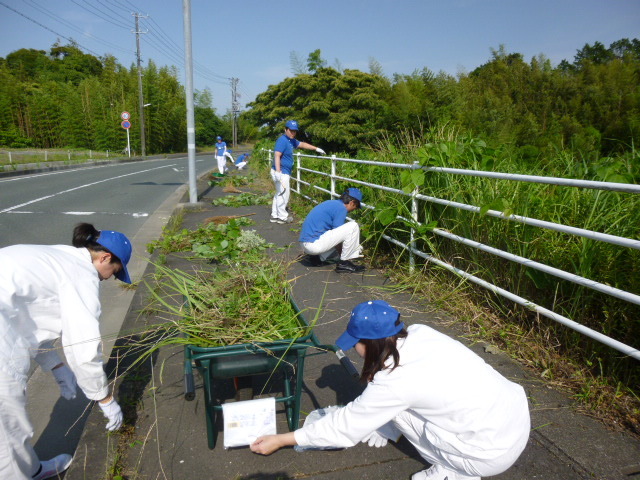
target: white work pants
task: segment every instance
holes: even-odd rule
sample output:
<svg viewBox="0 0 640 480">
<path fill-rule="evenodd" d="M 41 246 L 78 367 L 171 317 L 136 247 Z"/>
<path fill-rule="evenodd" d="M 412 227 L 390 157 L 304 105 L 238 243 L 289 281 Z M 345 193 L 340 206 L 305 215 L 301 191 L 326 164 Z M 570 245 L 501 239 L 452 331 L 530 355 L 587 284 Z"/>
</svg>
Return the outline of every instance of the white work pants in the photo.
<svg viewBox="0 0 640 480">
<path fill-rule="evenodd" d="M 326 232 L 313 242 L 301 242 L 304 252 L 310 255 L 319 255 L 321 260 L 323 261 L 330 257 L 334 251 L 334 247 L 339 244 L 343 244 L 340 256 L 341 260 L 348 260 L 360 257 L 362 249 L 360 245 L 360 233 L 359 226 L 356 221 L 346 222 L 341 226 Z"/>
<path fill-rule="evenodd" d="M 224 174 L 224 173 L 226 169 L 226 160 L 225 156 L 216 156 L 217 163 L 218 169 L 220 174 Z"/>
<path fill-rule="evenodd" d="M 279 179 L 277 178 L 275 170 L 271 169 L 271 176 L 275 186 L 275 194 L 272 203 L 272 210 L 271 217 L 286 220 L 288 217 L 288 213 L 286 209 L 290 196 L 290 175 L 282 173 Z"/>
<path fill-rule="evenodd" d="M 0 478 L 16 480 L 30 480 L 40 466 L 39 460 L 31 444 L 31 439 L 33 435 L 33 428 L 26 412 L 26 394 L 23 385 L 12 377 L 0 370 Z"/>
<path fill-rule="evenodd" d="M 238 170 L 242 170 L 247 164 L 247 162 L 240 162 L 236 164 L 236 166 Z"/>
<path fill-rule="evenodd" d="M 438 438 L 428 439 L 431 434 L 425 427 L 427 422 L 420 416 L 408 410 L 395 417 L 391 422 L 414 446 L 422 457 L 431 464 L 438 464 L 463 476 L 478 477 L 493 476 L 503 472 L 513 465 L 526 446 L 528 438 L 528 431 L 524 431 L 518 442 L 508 451 L 496 459 L 486 460 L 455 455 L 448 451 L 444 451 L 435 445 L 440 442 Z"/>
</svg>

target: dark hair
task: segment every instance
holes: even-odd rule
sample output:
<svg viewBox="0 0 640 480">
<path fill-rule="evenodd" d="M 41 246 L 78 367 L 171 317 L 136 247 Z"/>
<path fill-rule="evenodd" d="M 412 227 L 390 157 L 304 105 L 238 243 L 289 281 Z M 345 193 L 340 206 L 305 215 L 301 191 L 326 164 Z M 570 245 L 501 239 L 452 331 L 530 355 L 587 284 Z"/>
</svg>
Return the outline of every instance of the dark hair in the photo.
<svg viewBox="0 0 640 480">
<path fill-rule="evenodd" d="M 393 336 L 379 339 L 361 339 L 360 342 L 362 342 L 366 349 L 365 353 L 364 364 L 360 378 L 361 382 L 366 383 L 372 381 L 375 374 L 380 371 L 386 369 L 394 370 L 398 366 L 399 360 L 399 353 L 397 349 L 397 338 L 406 338 L 407 332 L 405 328 Z M 385 366 L 385 363 L 389 357 L 393 357 L 393 362 L 392 366 Z M 398 319 L 396 325 L 400 324 L 402 320 Z"/>
<path fill-rule="evenodd" d="M 340 199 L 345 205 L 350 203 L 352 201 L 356 202 L 355 203 L 357 208 L 360 208 L 360 202 L 358 199 L 354 198 L 345 191 L 340 197 Z"/>
<path fill-rule="evenodd" d="M 96 252 L 106 252 L 111 254 L 111 258 L 110 263 L 118 263 L 122 264 L 121 260 L 107 248 L 97 242 L 97 241 L 100 236 L 100 231 L 95 228 L 92 224 L 86 223 L 81 223 L 76 225 L 73 231 L 72 245 L 77 248 L 86 248 L 91 251 Z"/>
</svg>

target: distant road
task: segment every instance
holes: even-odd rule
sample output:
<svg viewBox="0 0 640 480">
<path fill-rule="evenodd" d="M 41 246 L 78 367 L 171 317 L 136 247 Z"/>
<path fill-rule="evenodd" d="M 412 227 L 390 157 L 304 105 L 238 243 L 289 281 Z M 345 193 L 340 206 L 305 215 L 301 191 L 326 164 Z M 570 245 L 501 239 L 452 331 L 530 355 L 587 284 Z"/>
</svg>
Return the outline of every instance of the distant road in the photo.
<svg viewBox="0 0 640 480">
<path fill-rule="evenodd" d="M 166 198 L 180 186 L 188 183 L 188 157 L 168 159 L 158 159 L 129 163 L 117 163 L 101 166 L 85 167 L 12 177 L 0 178 L 0 247 L 20 243 L 43 244 L 70 244 L 72 230 L 75 224 L 86 221 L 92 223 L 99 229 L 108 229 L 121 231 L 131 238 L 135 235 L 147 219 Z M 212 169 L 214 161 L 212 156 L 199 156 L 196 160 L 197 174 Z"/>
</svg>

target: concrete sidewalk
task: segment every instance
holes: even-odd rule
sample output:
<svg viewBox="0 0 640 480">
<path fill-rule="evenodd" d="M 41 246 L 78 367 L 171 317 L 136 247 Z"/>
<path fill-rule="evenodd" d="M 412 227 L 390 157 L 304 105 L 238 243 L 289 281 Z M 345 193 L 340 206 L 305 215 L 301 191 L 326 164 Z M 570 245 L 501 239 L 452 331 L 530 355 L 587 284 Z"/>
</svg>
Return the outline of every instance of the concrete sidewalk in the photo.
<svg viewBox="0 0 640 480">
<path fill-rule="evenodd" d="M 183 350 L 167 348 L 142 367 L 122 378 L 118 392 L 129 425 L 117 434 L 107 435 L 99 408 L 91 412 L 72 465 L 65 476 L 67 480 L 114 478 L 117 474 L 126 479 L 194 479 L 239 480 L 312 478 L 325 480 L 364 479 L 406 479 L 426 466 L 409 443 L 403 440 L 380 449 L 361 444 L 346 450 L 296 453 L 293 449 L 283 449 L 268 457 L 252 454 L 248 448 L 224 449 L 222 445 L 223 433 L 218 433 L 218 445 L 211 451 L 207 445 L 202 383 L 196 374 L 196 400 L 188 403 L 183 397 Z M 514 467 L 494 479 L 503 480 L 557 480 L 590 479 L 623 480 L 640 479 L 640 440 L 628 435 L 610 430 L 598 421 L 575 412 L 570 399 L 553 390 L 502 353 L 487 353 L 483 344 L 473 344 L 471 348 L 508 378 L 523 385 L 530 399 L 533 429 L 526 449 Z M 406 323 L 425 323 L 454 337 L 458 336 L 449 319 L 402 294 L 389 294 L 385 277 L 372 270 L 360 275 L 335 273 L 332 267 L 311 267 L 299 258 L 297 239 L 299 224 L 283 225 L 269 223 L 270 207 L 262 206 L 231 208 L 211 206 L 211 198 L 225 195 L 220 188 L 209 189 L 201 182 L 203 209 L 184 213 L 183 226 L 191 229 L 210 216 L 255 213 L 253 228 L 269 242 L 288 247 L 283 253 L 272 253 L 290 261 L 289 277 L 292 281 L 294 298 L 308 319 L 314 318 L 317 308 L 321 310 L 315 332 L 322 343 L 332 344 L 345 327 L 349 313 L 356 304 L 374 298 L 383 298 L 399 309 Z M 346 374 L 333 353 L 310 355 L 305 362 L 301 424 L 305 414 L 318 407 L 349 403 L 363 388 Z M 146 303 L 144 288 L 139 288 L 123 325 L 123 332 L 139 331 L 153 319 L 139 313 Z M 236 392 L 230 385 L 221 385 L 220 396 L 232 400 Z M 277 407 L 278 432 L 288 431 L 281 407 Z M 169 256 L 168 265 L 186 268 L 183 258 Z M 350 354 L 358 369 L 362 364 L 356 354 Z"/>
</svg>

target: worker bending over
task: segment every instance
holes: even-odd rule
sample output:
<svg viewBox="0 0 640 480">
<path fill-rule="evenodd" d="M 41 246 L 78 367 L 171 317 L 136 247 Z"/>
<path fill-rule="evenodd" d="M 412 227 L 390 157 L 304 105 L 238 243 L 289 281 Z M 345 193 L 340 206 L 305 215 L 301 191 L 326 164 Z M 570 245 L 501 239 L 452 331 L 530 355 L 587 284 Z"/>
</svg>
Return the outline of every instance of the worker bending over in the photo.
<svg viewBox="0 0 640 480">
<path fill-rule="evenodd" d="M 15 245 L 0 249 L 0 374 L 0 478 L 15 480 L 39 480 L 54 477 L 68 468 L 72 460 L 70 455 L 62 454 L 46 461 L 40 461 L 30 443 L 34 431 L 26 411 L 26 384 L 32 356 L 44 371 L 51 371 L 59 386 L 63 397 L 69 400 L 75 398 L 78 385 L 89 400 L 97 400 L 107 420 L 107 430 L 119 429 L 123 418 L 121 409 L 109 391 L 107 378 L 103 369 L 101 337 L 98 319 L 100 315 L 99 282 L 113 276 L 126 283 L 131 283 L 127 268 L 132 251 L 131 243 L 124 234 L 114 231 L 98 231 L 92 225 L 84 223 L 74 228 L 72 246 L 60 245 Z M 64 364 L 51 345 L 59 337 L 68 365 Z"/>
</svg>

